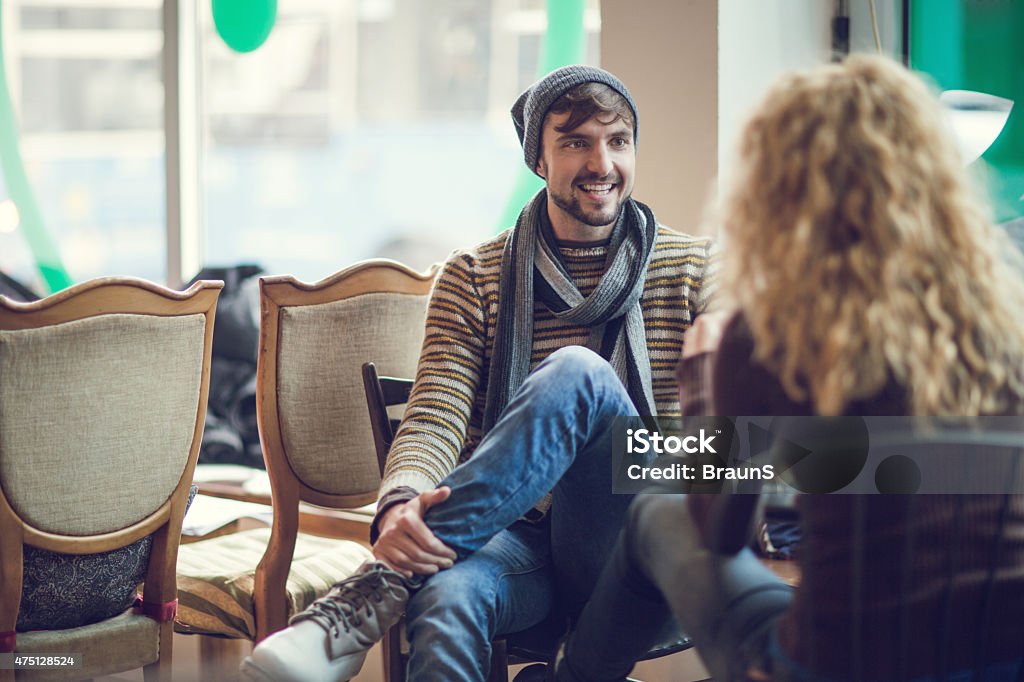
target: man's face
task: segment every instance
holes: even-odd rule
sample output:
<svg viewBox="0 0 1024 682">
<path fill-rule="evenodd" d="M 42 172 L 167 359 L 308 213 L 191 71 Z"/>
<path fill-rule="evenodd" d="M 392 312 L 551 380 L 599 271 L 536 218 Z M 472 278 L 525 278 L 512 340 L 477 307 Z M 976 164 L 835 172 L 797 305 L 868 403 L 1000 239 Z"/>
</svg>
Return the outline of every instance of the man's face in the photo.
<svg viewBox="0 0 1024 682">
<path fill-rule="evenodd" d="M 549 198 L 562 213 L 579 223 L 595 227 L 608 226 L 616 221 L 623 203 L 630 197 L 634 182 L 636 158 L 632 127 L 620 118 L 605 124 L 598 117 L 592 117 L 572 131 L 560 132 L 555 129 L 569 118 L 570 112 L 549 114 L 545 121 L 542 134 L 542 149 L 537 171 L 546 181 Z"/>
</svg>

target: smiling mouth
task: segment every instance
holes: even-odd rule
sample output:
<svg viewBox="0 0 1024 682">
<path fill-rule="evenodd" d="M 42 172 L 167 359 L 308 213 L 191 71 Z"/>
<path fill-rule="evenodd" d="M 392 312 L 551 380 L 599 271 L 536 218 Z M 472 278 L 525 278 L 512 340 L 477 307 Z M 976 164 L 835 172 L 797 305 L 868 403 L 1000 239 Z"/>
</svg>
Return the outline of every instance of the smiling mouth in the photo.
<svg viewBox="0 0 1024 682">
<path fill-rule="evenodd" d="M 582 191 L 592 196 L 598 197 L 608 195 L 616 187 L 616 183 L 581 183 L 578 186 Z"/>
</svg>

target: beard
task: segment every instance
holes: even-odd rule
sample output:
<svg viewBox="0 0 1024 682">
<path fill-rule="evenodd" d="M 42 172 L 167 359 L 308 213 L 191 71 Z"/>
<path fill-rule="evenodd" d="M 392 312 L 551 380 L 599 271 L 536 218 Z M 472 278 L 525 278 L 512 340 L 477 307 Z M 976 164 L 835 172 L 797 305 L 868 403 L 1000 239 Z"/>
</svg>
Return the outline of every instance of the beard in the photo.
<svg viewBox="0 0 1024 682">
<path fill-rule="evenodd" d="M 594 227 L 602 227 L 614 223 L 622 210 L 622 205 L 629 197 L 622 197 L 612 205 L 604 209 L 584 210 L 578 197 L 571 194 L 560 194 L 554 191 L 549 186 L 548 191 L 554 204 L 560 209 L 582 224 Z M 621 179 L 595 178 L 580 180 L 574 180 L 571 187 L 575 188 L 578 184 L 588 183 L 611 182 L 621 185 Z"/>
</svg>

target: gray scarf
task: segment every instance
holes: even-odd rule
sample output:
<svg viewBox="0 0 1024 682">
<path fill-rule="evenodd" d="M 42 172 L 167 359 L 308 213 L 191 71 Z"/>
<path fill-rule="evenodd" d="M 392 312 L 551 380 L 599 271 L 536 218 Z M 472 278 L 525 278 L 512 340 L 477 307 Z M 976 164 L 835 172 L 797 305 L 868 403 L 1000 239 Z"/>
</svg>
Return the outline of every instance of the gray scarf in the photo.
<svg viewBox="0 0 1024 682">
<path fill-rule="evenodd" d="M 650 362 L 640 302 L 654 245 L 657 227 L 653 212 L 645 205 L 632 199 L 627 200 L 613 229 L 603 275 L 596 288 L 587 298 L 581 294 L 564 266 L 547 215 L 547 192 L 542 188 L 524 208 L 506 242 L 503 253 L 496 328 L 484 413 L 483 430 L 485 434 L 492 428 L 528 374 L 533 344 L 534 300 L 541 301 L 559 319 L 591 329 L 587 346 L 609 361 L 626 388 L 639 414 L 657 416 L 651 382 Z"/>
</svg>

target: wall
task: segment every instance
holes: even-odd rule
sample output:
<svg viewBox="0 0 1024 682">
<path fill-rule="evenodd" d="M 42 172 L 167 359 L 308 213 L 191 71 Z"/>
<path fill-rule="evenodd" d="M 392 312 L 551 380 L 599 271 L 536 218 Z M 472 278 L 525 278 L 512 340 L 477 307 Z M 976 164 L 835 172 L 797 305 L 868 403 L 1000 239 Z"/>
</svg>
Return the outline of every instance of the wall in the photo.
<svg viewBox="0 0 1024 682">
<path fill-rule="evenodd" d="M 719 63 L 718 116 L 718 164 L 724 176 L 728 172 L 736 139 L 750 110 L 756 106 L 767 88 L 779 74 L 791 69 L 808 67 L 828 60 L 831 52 L 830 24 L 833 11 L 833 3 L 820 0 L 719 0 L 718 59 Z"/>
<path fill-rule="evenodd" d="M 830 53 L 830 22 L 834 3 L 813 0 L 601 0 L 601 64 L 625 81 L 638 103 L 641 120 L 636 198 L 650 204 L 661 221 L 681 231 L 701 233 L 708 228 L 700 224 L 705 204 L 711 195 L 720 170 L 728 170 L 733 140 L 747 111 L 755 104 L 770 82 L 781 72 L 826 61 Z M 867 0 L 851 0 L 852 5 L 867 5 Z"/>
<path fill-rule="evenodd" d="M 697 230 L 702 209 L 717 168 L 718 9 L 715 0 L 601 0 L 601 64 L 625 82 L 637 102 L 639 113 L 638 175 L 634 197 L 650 205 L 661 222 L 680 231 L 693 232 Z"/>
</svg>

